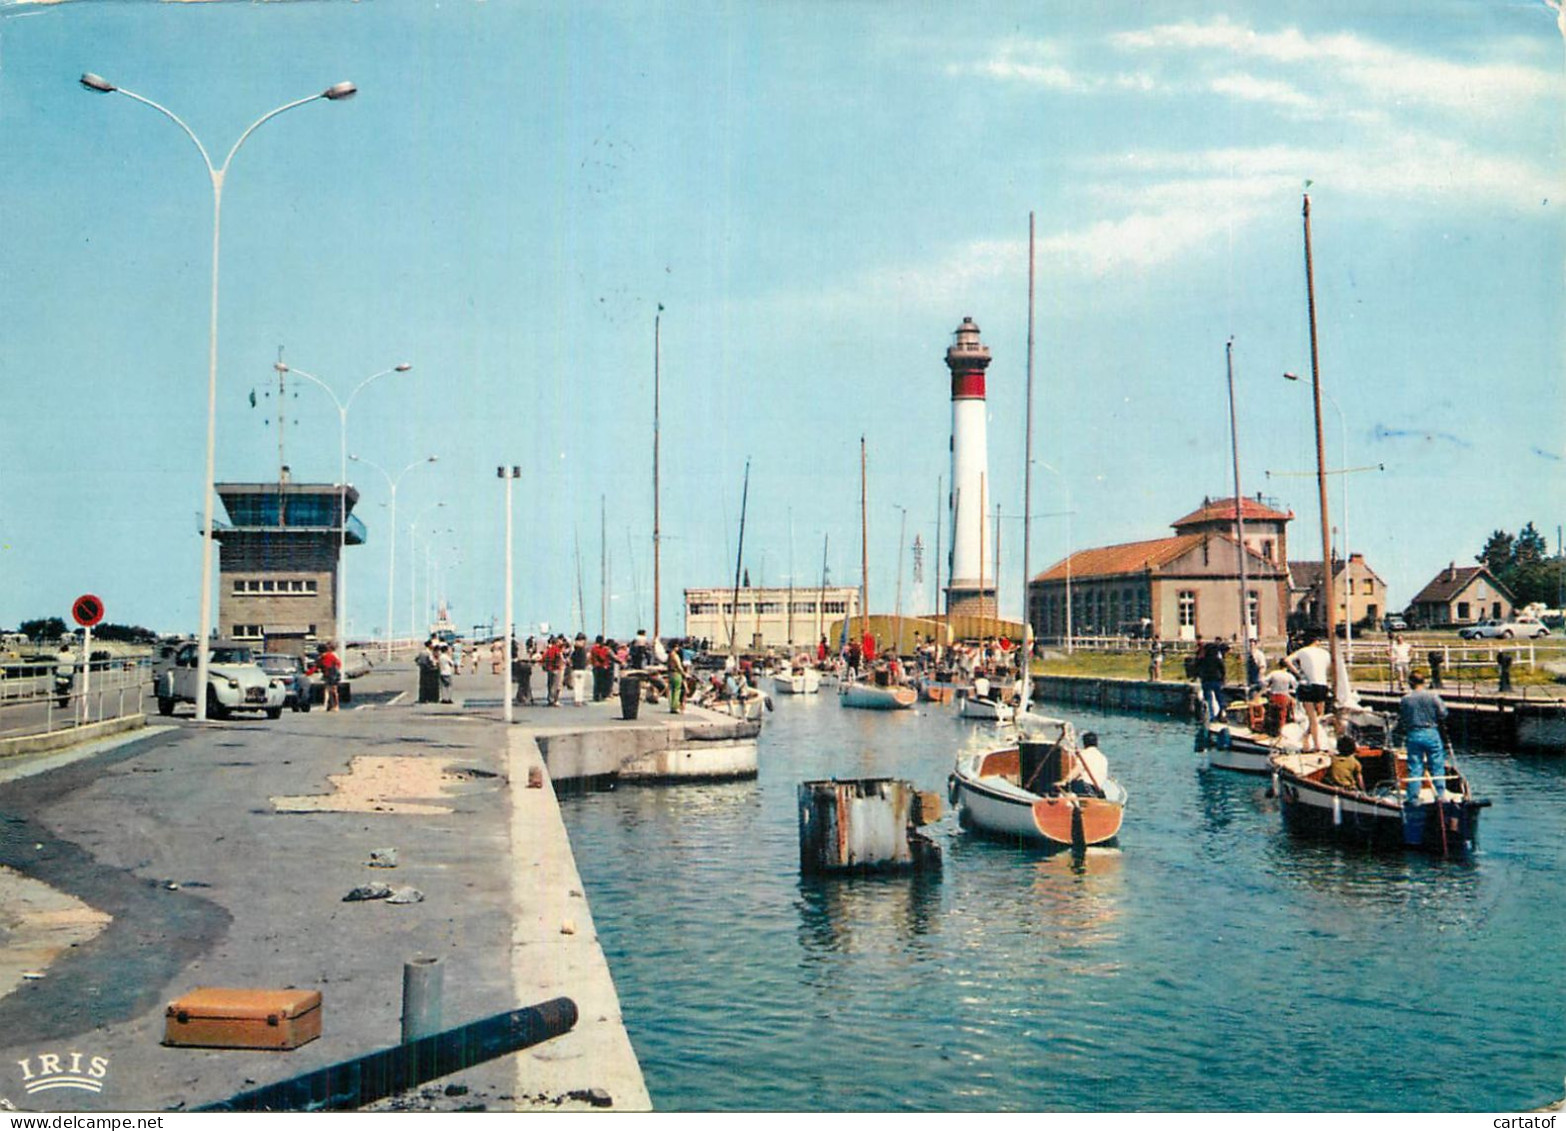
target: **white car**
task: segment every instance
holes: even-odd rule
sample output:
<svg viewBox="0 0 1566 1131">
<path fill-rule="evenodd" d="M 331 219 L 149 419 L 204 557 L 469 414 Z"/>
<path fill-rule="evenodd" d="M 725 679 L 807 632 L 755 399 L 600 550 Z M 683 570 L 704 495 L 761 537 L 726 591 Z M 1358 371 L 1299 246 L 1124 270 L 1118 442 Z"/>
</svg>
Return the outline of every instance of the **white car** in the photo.
<svg viewBox="0 0 1566 1131">
<path fill-rule="evenodd" d="M 256 653 L 247 645 L 216 641 L 209 650 L 207 680 L 205 691 L 208 718 L 225 718 L 234 710 L 263 711 L 270 719 L 281 717 L 288 688 L 287 679 L 267 674 L 258 664 Z M 198 668 L 197 644 L 193 642 L 182 646 L 174 656 L 172 664 L 155 682 L 155 692 L 160 715 L 171 715 L 178 702 L 196 703 Z"/>
<path fill-rule="evenodd" d="M 1549 635 L 1550 629 L 1536 618 L 1529 616 L 1521 616 L 1509 622 L 1489 620 L 1459 630 L 1460 637 L 1468 640 L 1485 639 L 1537 638 Z"/>
</svg>

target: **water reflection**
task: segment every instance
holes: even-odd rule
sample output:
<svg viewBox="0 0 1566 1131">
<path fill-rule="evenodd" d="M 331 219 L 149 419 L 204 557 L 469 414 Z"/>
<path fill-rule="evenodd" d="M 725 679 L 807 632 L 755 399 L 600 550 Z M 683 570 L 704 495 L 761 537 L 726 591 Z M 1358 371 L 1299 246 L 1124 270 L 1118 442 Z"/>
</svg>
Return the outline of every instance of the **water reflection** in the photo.
<svg viewBox="0 0 1566 1131">
<path fill-rule="evenodd" d="M 801 878 L 796 906 L 799 914 L 799 938 L 806 951 L 836 954 L 868 953 L 876 956 L 933 930 L 940 920 L 940 874 L 934 871 L 903 874 Z"/>
</svg>

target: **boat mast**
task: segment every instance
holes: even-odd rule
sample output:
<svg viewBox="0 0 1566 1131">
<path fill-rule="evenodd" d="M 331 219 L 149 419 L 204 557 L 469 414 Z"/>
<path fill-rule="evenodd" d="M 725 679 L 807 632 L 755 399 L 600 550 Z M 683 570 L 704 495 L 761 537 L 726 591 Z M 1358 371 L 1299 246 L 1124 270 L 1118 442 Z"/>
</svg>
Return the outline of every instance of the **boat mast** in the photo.
<svg viewBox="0 0 1566 1131">
<path fill-rule="evenodd" d="M 1335 692 L 1341 689 L 1336 686 L 1340 680 L 1340 662 L 1336 630 L 1337 623 L 1332 572 L 1332 551 L 1322 421 L 1322 398 L 1320 381 L 1317 324 L 1314 290 L 1309 195 L 1304 195 L 1303 210 L 1304 247 L 1307 290 L 1318 486 L 1320 510 L 1323 565 L 1322 593 L 1325 606 L 1325 625 L 1333 674 Z"/>
<path fill-rule="evenodd" d="M 1022 559 L 1023 585 L 1022 635 L 1020 660 L 1022 672 L 1021 700 L 1018 706 L 1019 713 L 1027 710 L 1030 702 L 1031 647 L 1032 627 L 1029 585 L 1030 581 L 1029 560 L 1032 509 L 1031 504 L 1033 417 L 1033 391 L 1035 280 L 1035 215 L 1030 210 L 1029 220 L 1028 295 L 1025 418 L 1025 449 Z"/>
<path fill-rule="evenodd" d="M 978 535 L 978 565 L 979 569 L 978 588 L 978 616 L 981 639 L 981 655 L 983 646 L 982 636 L 985 620 L 982 598 L 985 578 L 984 574 L 985 562 L 985 538 L 987 523 L 986 474 L 981 472 L 979 478 Z"/>
<path fill-rule="evenodd" d="M 818 641 L 824 636 L 824 607 L 826 590 L 829 535 L 824 534 L 823 541 L 823 552 L 820 591 L 816 607 L 817 612 L 816 623 L 816 634 Z"/>
<path fill-rule="evenodd" d="M 661 556 L 660 551 L 660 482 L 659 478 L 660 422 L 661 314 L 664 308 L 660 302 L 655 315 L 654 403 L 653 440 L 653 610 L 653 620 L 654 640 L 659 639 L 661 630 L 660 619 Z"/>
<path fill-rule="evenodd" d="M 861 435 L 861 496 L 862 572 L 860 626 L 861 645 L 868 632 L 868 550 L 867 489 L 866 484 L 867 466 L 865 440 Z"/>
<path fill-rule="evenodd" d="M 938 475 L 938 490 L 935 556 L 934 601 L 934 612 L 937 620 L 941 613 L 941 592 L 939 583 L 940 575 L 941 547 L 941 536 L 944 523 L 942 513 L 942 506 L 944 479 Z"/>
<path fill-rule="evenodd" d="M 791 656 L 794 648 L 793 617 L 794 562 L 793 555 L 793 538 L 792 511 L 789 507 L 788 512 L 789 536 L 789 577 L 787 599 L 788 604 L 787 613 L 787 643 Z"/>
<path fill-rule="evenodd" d="M 906 539 L 906 528 L 907 512 L 906 508 L 899 508 L 902 512 L 899 538 L 897 579 L 894 612 L 896 624 L 896 654 L 901 656 L 903 637 L 902 614 L 903 550 Z"/>
<path fill-rule="evenodd" d="M 1234 376 L 1232 357 L 1233 336 L 1226 345 L 1226 360 L 1231 430 L 1231 444 L 1235 500 L 1234 513 L 1239 556 L 1240 610 L 1241 640 L 1248 649 L 1252 637 L 1249 610 L 1245 535 L 1242 508 L 1242 492 L 1238 452 Z"/>
<path fill-rule="evenodd" d="M 739 530 L 738 549 L 736 556 L 736 569 L 732 601 L 729 641 L 731 658 L 736 657 L 737 641 L 738 601 L 743 555 L 743 542 L 748 494 L 749 459 L 747 459 L 742 490 L 742 507 Z"/>
<path fill-rule="evenodd" d="M 600 543 L 601 547 L 600 574 L 600 634 L 607 637 L 608 563 L 606 524 L 606 496 L 601 493 L 601 522 Z"/>
</svg>

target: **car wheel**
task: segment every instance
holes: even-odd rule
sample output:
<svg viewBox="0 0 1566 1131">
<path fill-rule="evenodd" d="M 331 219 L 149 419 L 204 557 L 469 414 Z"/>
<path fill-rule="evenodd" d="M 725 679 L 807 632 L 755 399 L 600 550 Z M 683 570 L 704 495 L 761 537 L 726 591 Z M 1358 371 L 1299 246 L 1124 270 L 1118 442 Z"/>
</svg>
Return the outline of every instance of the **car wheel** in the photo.
<svg viewBox="0 0 1566 1131">
<path fill-rule="evenodd" d="M 207 716 L 211 719 L 223 720 L 229 718 L 229 709 L 222 705 L 214 691 L 209 686 L 206 697 Z"/>
<path fill-rule="evenodd" d="M 1514 637 L 1513 630 L 1507 629 L 1501 633 L 1502 638 L 1510 640 Z"/>
<path fill-rule="evenodd" d="M 157 700 L 158 711 L 160 715 L 165 716 L 173 715 L 175 701 L 171 698 L 159 696 Z"/>
<path fill-rule="evenodd" d="M 265 713 L 268 719 L 275 720 L 279 719 L 282 714 L 282 710 L 281 706 L 276 708 L 268 708 Z"/>
</svg>

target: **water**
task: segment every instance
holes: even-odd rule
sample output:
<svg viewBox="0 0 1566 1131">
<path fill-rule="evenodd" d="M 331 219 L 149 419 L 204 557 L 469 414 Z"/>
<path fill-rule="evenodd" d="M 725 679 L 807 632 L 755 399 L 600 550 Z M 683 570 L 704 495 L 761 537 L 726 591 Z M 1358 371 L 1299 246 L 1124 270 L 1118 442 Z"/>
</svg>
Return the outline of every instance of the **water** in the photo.
<svg viewBox="0 0 1566 1131">
<path fill-rule="evenodd" d="M 1075 710 L 1078 729 L 1094 729 L 1131 797 L 1118 849 L 1092 850 L 1082 859 L 985 841 L 960 830 L 951 814 L 931 828 L 946 857 L 939 877 L 802 880 L 798 870 L 796 784 L 815 778 L 893 776 L 943 793 L 958 745 L 983 732 L 941 708 L 888 714 L 844 709 L 826 696 L 780 698 L 762 733 L 758 781 L 720 785 L 621 789 L 562 802 L 576 856 L 652 1099 L 659 1110 L 735 1111 L 1520 1110 L 1559 1100 L 1566 1067 L 1566 901 L 1566 760 L 1473 753 L 1461 762 L 1479 794 L 1495 799 L 1482 821 L 1479 854 L 1464 865 L 1412 855 L 1368 855 L 1288 838 L 1262 778 L 1201 770 L 1188 724 Z"/>
</svg>

